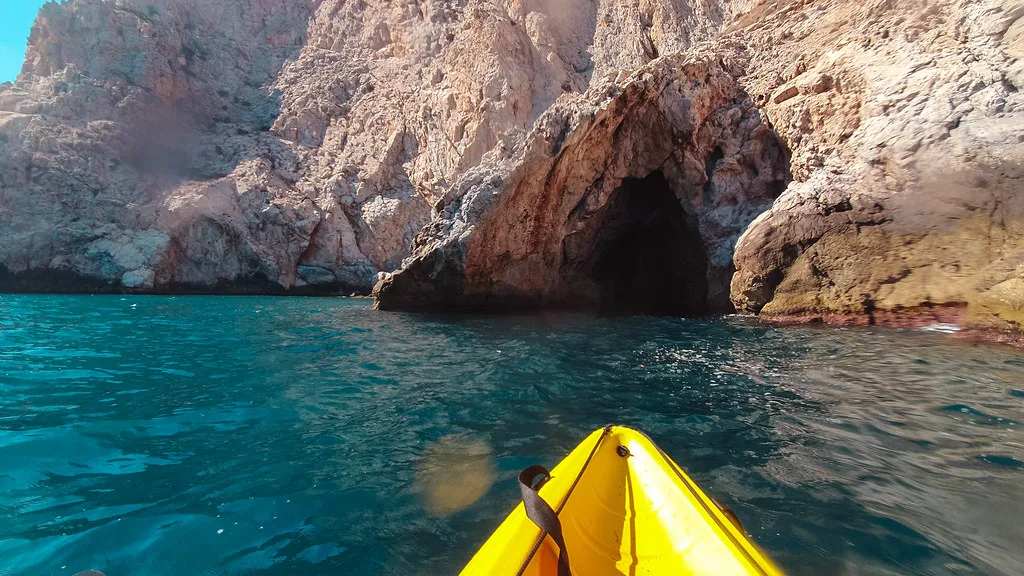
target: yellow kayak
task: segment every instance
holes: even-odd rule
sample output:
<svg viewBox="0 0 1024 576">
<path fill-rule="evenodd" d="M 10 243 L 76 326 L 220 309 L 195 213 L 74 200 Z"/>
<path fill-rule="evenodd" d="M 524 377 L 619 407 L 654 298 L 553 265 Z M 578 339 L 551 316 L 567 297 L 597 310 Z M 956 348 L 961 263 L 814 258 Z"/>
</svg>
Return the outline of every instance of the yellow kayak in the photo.
<svg viewBox="0 0 1024 576">
<path fill-rule="evenodd" d="M 750 542 L 731 513 L 718 506 L 682 470 L 644 434 L 625 427 L 611 426 L 595 431 L 549 473 L 540 466 L 530 467 L 519 476 L 523 500 L 495 531 L 464 569 L 461 576 L 591 576 L 620 575 L 781 576 L 781 572 Z"/>
</svg>

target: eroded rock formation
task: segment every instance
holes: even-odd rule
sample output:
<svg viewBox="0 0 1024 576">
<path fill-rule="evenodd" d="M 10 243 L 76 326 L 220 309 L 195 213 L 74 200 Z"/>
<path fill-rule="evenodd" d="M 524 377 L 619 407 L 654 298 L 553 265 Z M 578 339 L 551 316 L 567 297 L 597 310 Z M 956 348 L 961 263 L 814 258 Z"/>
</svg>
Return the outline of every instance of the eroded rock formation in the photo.
<svg viewBox="0 0 1024 576">
<path fill-rule="evenodd" d="M 400 2 L 381 0 L 73 0 L 44 7 L 34 28 L 23 73 L 15 84 L 0 86 L 0 288 L 327 292 L 376 287 L 381 308 L 558 306 L 681 314 L 737 309 L 775 319 L 868 322 L 951 322 L 962 326 L 1017 331 L 1024 325 L 1024 111 L 1024 6 L 1017 0 L 697 0 L 479 0 Z"/>
<path fill-rule="evenodd" d="M 724 42 L 764 57 L 751 59 L 743 83 L 763 105 L 766 114 L 793 152 L 795 181 L 774 206 L 751 226 L 737 246 L 733 299 L 739 309 L 778 319 L 821 319 L 837 322 L 908 324 L 943 322 L 969 327 L 1019 331 L 1024 327 L 1024 102 L 1024 62 L 1021 58 L 1024 4 L 1007 0 L 934 2 L 782 3 L 775 13 L 748 13 Z M 784 69 L 769 62 L 789 63 Z"/>
<path fill-rule="evenodd" d="M 295 263 L 319 221 L 322 210 L 295 192 L 304 152 L 268 131 L 277 119 L 278 96 L 269 89 L 281 69 L 305 44 L 307 21 L 313 8 L 309 2 L 230 2 L 204 1 L 143 3 L 79 0 L 43 6 L 33 30 L 23 71 L 17 84 L 0 89 L 0 266 L 0 283 L 12 288 L 65 290 L 126 288 L 149 289 L 168 286 L 261 291 L 292 282 Z"/>
<path fill-rule="evenodd" d="M 1011 340 L 1024 324 L 1024 167 L 1024 99 L 1020 96 L 1024 5 L 1006 0 L 901 2 L 881 1 L 809 0 L 757 4 L 734 20 L 721 35 L 681 56 L 661 59 L 629 77 L 609 80 L 625 93 L 639 75 L 656 74 L 683 61 L 721 67 L 734 82 L 736 93 L 749 95 L 749 111 L 777 133 L 792 156 L 788 165 L 767 164 L 776 175 L 788 166 L 794 179 L 768 210 L 756 218 L 735 245 L 731 300 L 737 309 L 777 320 L 822 320 L 838 322 L 912 324 L 943 322 L 974 328 L 1009 330 Z M 578 156 L 564 162 L 581 176 L 572 183 L 591 188 L 580 191 L 567 184 L 537 195 L 533 181 L 548 177 L 548 165 L 532 149 L 551 145 L 541 125 L 526 140 L 526 154 L 497 151 L 453 190 L 458 206 L 443 204 L 402 272 L 377 285 L 380 307 L 495 302 L 518 289 L 538 297 L 558 294 L 572 243 L 541 233 L 530 220 L 554 218 L 568 240 L 576 228 L 600 222 L 609 184 L 592 174 Z M 557 104 L 549 113 L 556 125 L 567 127 L 566 148 L 592 138 L 593 124 L 615 107 L 601 104 L 597 87 L 586 95 Z M 699 225 L 690 227 L 703 246 L 708 275 L 709 301 L 717 303 L 715 275 L 728 270 L 715 255 L 732 248 L 732 241 L 718 242 Z M 620 134 L 619 142 L 596 154 L 599 164 L 624 153 L 620 148 L 654 150 L 673 141 L 652 122 L 648 138 Z M 686 215 L 699 220 L 716 209 L 689 200 L 700 183 L 667 173 Z M 724 172 L 721 185 L 754 193 L 733 197 L 756 212 L 772 194 L 729 181 L 736 173 Z M 511 235 L 519 245 L 547 241 L 549 259 L 541 261 L 502 242 Z M 660 269 L 668 283 L 682 262 L 663 251 Z M 693 153 L 708 163 L 712 191 L 719 187 L 708 147 L 697 145 Z M 583 213 L 567 212 L 561 201 L 591 197 Z M 488 171 L 495 171 L 487 203 L 477 200 Z M 568 291 L 573 304 L 589 300 L 586 287 Z M 613 178 L 646 178 L 642 169 L 613 172 Z M 581 105 L 584 121 L 557 121 Z M 703 102 L 715 91 L 711 82 L 696 93 Z M 747 225 L 743 218 L 733 220 L 721 231 Z M 520 205 L 537 207 L 525 221 Z M 634 299 L 645 299 L 645 291 L 634 284 Z"/>
<path fill-rule="evenodd" d="M 43 7 L 32 33 L 24 70 L 15 85 L 0 86 L 0 288 L 62 290 L 334 291 L 370 289 L 378 272 L 394 270 L 408 254 L 414 235 L 431 219 L 431 206 L 458 177 L 512 133 L 523 133 L 561 94 L 585 91 L 594 76 L 642 65 L 660 52 L 680 49 L 711 36 L 734 14 L 720 1 L 668 2 L 642 6 L 623 0 L 496 1 L 482 0 L 391 2 L 384 0 L 72 0 Z"/>
<path fill-rule="evenodd" d="M 768 208 L 789 181 L 788 160 L 782 146 L 733 77 L 715 61 L 663 57 L 626 78 L 611 78 L 593 87 L 581 98 L 562 100 L 540 118 L 534 131 L 514 146 L 495 151 L 488 162 L 464 175 L 438 203 L 439 217 L 419 238 L 421 245 L 403 271 L 383 281 L 376 291 L 381 307 L 420 308 L 441 307 L 499 309 L 545 306 L 682 314 L 727 310 L 733 249 L 738 236 L 755 217 Z"/>
</svg>

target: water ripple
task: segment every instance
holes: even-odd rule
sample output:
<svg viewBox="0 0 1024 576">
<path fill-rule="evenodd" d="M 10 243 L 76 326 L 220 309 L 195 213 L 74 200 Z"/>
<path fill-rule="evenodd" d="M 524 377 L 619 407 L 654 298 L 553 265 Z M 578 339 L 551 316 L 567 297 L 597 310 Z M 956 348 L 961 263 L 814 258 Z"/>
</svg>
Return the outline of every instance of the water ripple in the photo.
<svg viewBox="0 0 1024 576">
<path fill-rule="evenodd" d="M 740 317 L 709 321 L 645 318 L 599 318 L 559 314 L 501 318 L 372 313 L 363 301 L 329 299 L 0 296 L 0 538 L 0 570 L 28 576 L 100 569 L 111 575 L 455 574 L 517 499 L 516 471 L 533 463 L 553 464 L 591 430 L 612 421 L 641 427 L 716 496 L 734 508 L 756 540 L 792 574 L 1021 574 L 1024 506 L 1024 356 L 1012 350 L 974 345 L 919 331 L 830 328 L 774 329 Z M 491 448 L 497 482 L 483 498 L 464 510 L 439 517 L 426 510 L 415 473 L 428 446 L 455 435 Z"/>
</svg>

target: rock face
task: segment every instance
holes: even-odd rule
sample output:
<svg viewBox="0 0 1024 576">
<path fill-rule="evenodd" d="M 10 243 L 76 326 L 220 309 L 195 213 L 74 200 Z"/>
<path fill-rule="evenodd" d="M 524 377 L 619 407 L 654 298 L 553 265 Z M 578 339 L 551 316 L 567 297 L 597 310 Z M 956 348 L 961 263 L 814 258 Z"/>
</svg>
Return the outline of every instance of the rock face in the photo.
<svg viewBox="0 0 1024 576">
<path fill-rule="evenodd" d="M 618 232 L 607 224 L 618 188 L 658 172 L 661 158 L 674 158 L 661 171 L 687 219 L 689 237 L 679 236 L 675 246 L 699 246 L 695 260 L 680 259 L 664 244 L 650 256 L 634 252 L 635 262 L 620 270 L 652 269 L 631 285 L 634 300 L 649 300 L 653 291 L 668 288 L 698 304 L 678 311 L 722 310 L 720 280 L 731 271 L 721 254 L 733 251 L 732 235 L 746 228 L 734 248 L 730 299 L 736 309 L 779 320 L 906 324 L 941 322 L 1019 334 L 1024 322 L 1024 103 L 1021 96 L 1024 5 L 1006 0 L 917 2 L 810 0 L 759 4 L 732 20 L 720 35 L 679 57 L 662 58 L 632 74 L 611 79 L 607 99 L 598 85 L 582 96 L 563 98 L 519 144 L 495 151 L 451 189 L 451 199 L 442 202 L 402 271 L 377 285 L 379 307 L 466 306 L 520 302 L 587 305 L 606 302 L 600 279 L 579 282 L 580 254 L 590 257 Z M 655 110 L 686 109 L 692 125 L 669 113 L 647 122 L 645 135 L 625 130 L 604 138 L 602 121 L 629 123 L 637 101 L 655 102 Z M 710 71 L 700 87 L 679 96 L 659 90 L 685 82 L 679 71 L 700 64 Z M 723 211 L 730 201 L 757 214 L 790 174 L 793 180 L 769 208 L 746 227 L 753 214 Z M 732 113 L 751 119 L 708 134 L 703 122 Z M 707 294 L 674 279 L 683 272 L 704 274 Z M 760 129 L 776 132 L 791 156 L 787 158 Z M 631 90 L 655 91 L 645 99 L 630 95 Z M 758 155 L 735 153 L 756 146 L 765 152 Z M 705 185 L 695 165 L 707 165 Z M 607 232 L 589 236 L 592 226 Z M 759 132 L 748 131 L 756 117 Z M 728 78 L 717 82 L 716 69 Z"/>
<path fill-rule="evenodd" d="M 744 82 L 793 153 L 794 182 L 770 210 L 755 221 L 737 244 L 731 297 L 739 309 L 778 319 L 821 319 L 838 322 L 905 324 L 945 322 L 967 327 L 1019 331 L 1024 327 L 1024 102 L 1024 63 L 1021 59 L 1024 5 L 1014 1 L 952 1 L 788 4 L 772 14 L 747 14 L 722 42 L 763 57 L 751 60 Z M 769 62 L 791 63 L 785 70 Z"/>
<path fill-rule="evenodd" d="M 314 7 L 311 2 L 234 2 L 204 1 L 145 3 L 82 0 L 44 6 L 33 29 L 24 69 L 17 83 L 0 90 L 0 284 L 8 288 L 53 290 L 140 289 L 172 288 L 265 290 L 294 285 L 296 266 L 323 212 L 299 191 L 303 150 L 269 132 L 277 117 L 279 96 L 269 89 L 284 64 L 298 53 L 306 38 L 307 21 Z"/>
<path fill-rule="evenodd" d="M 736 309 L 774 319 L 877 323 L 946 322 L 1019 334 L 1024 322 L 1024 59 L 1024 7 L 1019 0 L 694 0 L 425 0 L 413 3 L 378 0 L 70 0 L 44 6 L 32 34 L 24 69 L 16 84 L 0 86 L 0 289 L 319 292 L 376 288 L 380 308 L 505 308 L 550 306 L 686 315 Z"/>
<path fill-rule="evenodd" d="M 596 3 L 589 0 L 472 0 L 399 3 L 382 0 L 70 0 L 43 7 L 32 33 L 24 69 L 16 84 L 0 86 L 0 289 L 276 292 L 370 290 L 378 272 L 394 270 L 408 254 L 414 235 L 431 219 L 431 206 L 457 178 L 512 133 L 524 133 L 561 94 L 584 92 L 594 76 L 642 65 L 660 52 L 684 48 L 717 32 L 744 3 L 670 1 L 647 6 L 621 0 Z"/>
<path fill-rule="evenodd" d="M 421 236 L 416 255 L 401 272 L 384 280 L 376 290 L 381 307 L 501 309 L 546 306 L 674 314 L 696 314 L 728 309 L 733 247 L 740 233 L 759 214 L 768 208 L 789 182 L 788 159 L 781 144 L 735 81 L 718 63 L 702 59 L 661 58 L 626 78 L 611 78 L 594 86 L 581 98 L 564 99 L 542 116 L 531 134 L 512 147 L 495 150 L 486 163 L 466 173 L 438 203 L 439 217 Z"/>
</svg>

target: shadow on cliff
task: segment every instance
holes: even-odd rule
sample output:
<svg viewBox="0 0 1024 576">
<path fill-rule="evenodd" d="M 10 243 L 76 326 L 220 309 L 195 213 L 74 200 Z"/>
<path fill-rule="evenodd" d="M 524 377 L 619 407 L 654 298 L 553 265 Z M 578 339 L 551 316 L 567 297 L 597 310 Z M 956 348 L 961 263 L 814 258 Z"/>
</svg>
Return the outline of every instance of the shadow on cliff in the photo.
<svg viewBox="0 0 1024 576">
<path fill-rule="evenodd" d="M 42 269 L 35 269 L 16 273 L 0 263 L 0 293 L 66 294 L 81 294 L 118 292 L 118 284 L 96 277 L 87 276 L 64 270 Z"/>
<path fill-rule="evenodd" d="M 693 271 L 706 270 L 708 266 L 703 244 L 661 171 L 657 170 L 643 179 L 626 178 L 593 224 L 597 233 L 583 249 L 589 255 L 582 257 L 570 253 L 570 242 L 565 243 L 566 260 L 583 260 L 587 275 L 597 287 L 596 308 L 601 313 L 688 316 L 700 315 L 707 312 L 707 276 Z"/>
<path fill-rule="evenodd" d="M 564 119 L 532 146 L 553 145 L 549 152 L 531 157 L 498 185 L 498 199 L 476 209 L 477 195 L 462 195 L 460 209 L 480 212 L 472 236 L 444 237 L 444 215 L 458 212 L 441 205 L 441 218 L 420 235 L 424 245 L 403 270 L 383 280 L 375 290 L 378 309 L 439 310 L 510 313 L 533 309 L 567 309 L 605 314 L 691 316 L 734 312 L 729 287 L 735 269 L 731 255 L 737 239 L 756 217 L 768 210 L 792 180 L 789 149 L 744 93 L 720 69 L 708 68 L 710 80 L 699 77 L 702 64 L 691 64 L 692 69 L 673 69 L 664 86 L 633 83 L 600 111 L 595 122 L 571 128 Z M 698 81 L 697 95 L 725 92 L 732 96 L 695 120 L 689 81 Z"/>
</svg>

